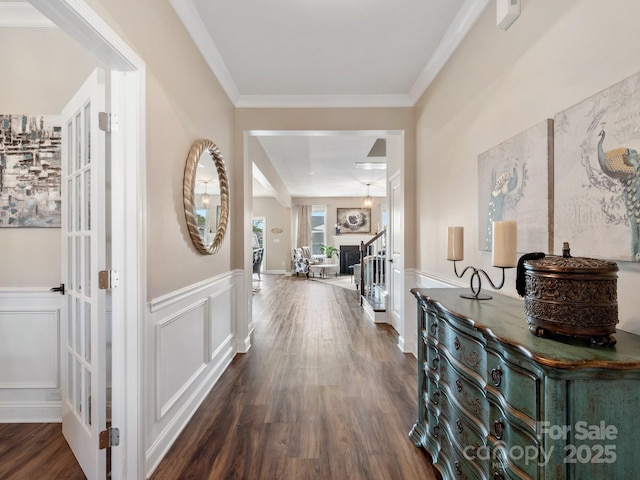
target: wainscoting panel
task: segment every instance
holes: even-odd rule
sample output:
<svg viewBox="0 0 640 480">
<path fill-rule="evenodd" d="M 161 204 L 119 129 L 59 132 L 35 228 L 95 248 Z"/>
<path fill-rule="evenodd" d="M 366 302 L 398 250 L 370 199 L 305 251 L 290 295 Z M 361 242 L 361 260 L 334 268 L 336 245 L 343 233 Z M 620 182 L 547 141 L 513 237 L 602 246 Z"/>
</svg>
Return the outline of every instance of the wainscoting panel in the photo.
<svg viewBox="0 0 640 480">
<path fill-rule="evenodd" d="M 204 368 L 208 359 L 205 353 L 205 327 L 209 309 L 207 299 L 202 299 L 196 303 L 159 322 L 157 326 L 157 373 L 156 377 L 157 389 L 158 419 L 162 418 L 171 407 L 182 395 Z"/>
<path fill-rule="evenodd" d="M 242 281 L 243 276 L 235 276 L 230 272 L 159 297 L 150 302 L 146 360 L 148 374 L 144 387 L 145 397 L 143 404 L 152 406 L 145 416 L 146 446 L 146 474 L 150 475 L 231 361 L 237 351 L 235 333 L 236 281 Z"/>
<path fill-rule="evenodd" d="M 209 360 L 214 360 L 220 353 L 220 349 L 228 346 L 231 340 L 232 330 L 232 323 L 228 320 L 234 318 L 233 314 L 234 308 L 234 287 L 230 286 L 208 297 L 210 308 L 210 321 Z"/>
<path fill-rule="evenodd" d="M 60 351 L 59 346 L 60 310 L 40 310 L 32 309 L 19 311 L 6 310 L 2 309 L 0 313 L 0 358 L 4 359 L 0 364 L 0 389 L 15 388 L 59 388 L 59 365 Z"/>
<path fill-rule="evenodd" d="M 44 289 L 0 289 L 0 422 L 14 423 L 31 422 L 61 422 L 60 381 L 60 342 L 61 314 L 62 296 L 50 292 Z"/>
</svg>

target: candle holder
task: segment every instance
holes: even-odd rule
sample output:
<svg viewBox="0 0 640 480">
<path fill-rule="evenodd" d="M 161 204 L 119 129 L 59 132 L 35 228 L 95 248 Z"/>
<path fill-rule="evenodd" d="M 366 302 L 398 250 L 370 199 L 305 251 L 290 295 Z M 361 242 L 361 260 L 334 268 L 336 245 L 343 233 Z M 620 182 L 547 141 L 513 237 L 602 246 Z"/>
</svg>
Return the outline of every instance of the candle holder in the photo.
<svg viewBox="0 0 640 480">
<path fill-rule="evenodd" d="M 488 281 L 493 289 L 498 290 L 504 286 L 505 280 L 505 269 L 514 267 L 496 267 L 502 269 L 502 278 L 499 285 L 495 285 L 489 276 L 484 270 L 471 266 L 465 267 L 461 274 L 457 272 L 456 260 L 453 260 L 454 266 L 454 273 L 459 278 L 463 278 L 466 272 L 470 270 L 473 272 L 470 279 L 470 287 L 472 294 L 460 294 L 460 297 L 468 299 L 483 300 L 489 300 L 493 298 L 492 296 L 481 293 L 482 283 L 481 275 L 483 275 Z M 474 285 L 474 280 L 476 281 L 477 285 Z"/>
</svg>

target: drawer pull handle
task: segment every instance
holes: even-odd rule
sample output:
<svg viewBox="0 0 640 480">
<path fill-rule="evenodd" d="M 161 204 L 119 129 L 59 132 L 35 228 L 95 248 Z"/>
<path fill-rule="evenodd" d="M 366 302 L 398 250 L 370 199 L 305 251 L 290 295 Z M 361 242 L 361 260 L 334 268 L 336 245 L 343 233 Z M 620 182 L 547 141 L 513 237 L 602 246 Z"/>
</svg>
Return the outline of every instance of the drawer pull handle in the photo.
<svg viewBox="0 0 640 480">
<path fill-rule="evenodd" d="M 440 357 L 436 356 L 432 359 L 432 369 L 437 371 L 439 363 L 439 358 Z"/>
<path fill-rule="evenodd" d="M 462 476 L 462 468 L 459 461 L 456 461 L 454 464 L 456 472 L 456 473 L 458 476 Z"/>
<path fill-rule="evenodd" d="M 503 439 L 504 429 L 504 425 L 502 421 L 501 420 L 498 420 L 494 421 L 494 429 L 495 437 L 499 440 Z"/>
<path fill-rule="evenodd" d="M 439 426 L 437 425 L 435 426 L 434 426 L 432 430 L 432 434 L 434 438 L 438 438 L 439 434 Z"/>
<path fill-rule="evenodd" d="M 463 385 L 461 379 L 457 379 L 456 382 L 456 387 L 458 392 L 462 392 L 463 390 Z"/>
<path fill-rule="evenodd" d="M 456 350 L 459 350 L 460 348 L 460 342 L 457 336 L 456 335 L 454 342 L 454 346 Z"/>
<path fill-rule="evenodd" d="M 435 335 L 437 330 L 437 321 L 434 321 L 430 326 L 430 331 L 431 335 Z"/>
<path fill-rule="evenodd" d="M 498 367 L 491 370 L 491 376 L 493 383 L 496 387 L 500 386 L 502 377 L 502 368 Z"/>
<path fill-rule="evenodd" d="M 456 421 L 457 429 L 459 434 L 463 433 L 463 425 L 460 419 Z"/>
<path fill-rule="evenodd" d="M 434 392 L 432 396 L 432 400 L 434 404 L 438 405 L 439 403 L 440 397 L 440 393 L 438 392 Z"/>
</svg>

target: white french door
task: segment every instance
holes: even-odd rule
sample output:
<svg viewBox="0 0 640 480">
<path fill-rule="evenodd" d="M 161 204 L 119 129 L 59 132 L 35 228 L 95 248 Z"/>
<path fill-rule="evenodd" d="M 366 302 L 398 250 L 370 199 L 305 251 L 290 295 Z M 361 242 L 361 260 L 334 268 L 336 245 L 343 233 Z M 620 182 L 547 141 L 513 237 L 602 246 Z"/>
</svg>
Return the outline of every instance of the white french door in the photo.
<svg viewBox="0 0 640 480">
<path fill-rule="evenodd" d="M 107 256 L 106 243 L 105 182 L 106 144 L 105 133 L 98 129 L 98 113 L 105 110 L 106 92 L 106 79 L 104 70 L 95 70 L 63 110 L 62 187 L 63 206 L 62 223 L 62 244 L 63 274 L 66 293 L 63 311 L 62 348 L 62 431 L 88 479 L 101 479 L 106 477 L 106 450 L 99 448 L 99 435 L 106 427 L 106 291 L 98 289 L 98 271 L 106 268 Z"/>
</svg>

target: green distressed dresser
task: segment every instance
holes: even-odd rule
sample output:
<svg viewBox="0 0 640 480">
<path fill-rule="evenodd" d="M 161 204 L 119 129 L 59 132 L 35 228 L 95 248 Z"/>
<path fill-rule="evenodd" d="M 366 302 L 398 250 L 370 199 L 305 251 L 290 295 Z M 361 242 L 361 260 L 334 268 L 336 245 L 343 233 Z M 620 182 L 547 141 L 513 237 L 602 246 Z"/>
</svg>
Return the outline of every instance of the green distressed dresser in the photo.
<svg viewBox="0 0 640 480">
<path fill-rule="evenodd" d="M 521 300 L 496 294 L 488 301 L 469 300 L 458 297 L 465 289 L 411 289 L 418 302 L 418 420 L 409 435 L 415 445 L 426 449 L 444 479 L 547 479 L 620 480 L 640 478 L 640 336 L 618 331 L 616 347 L 592 347 L 583 343 L 569 343 L 536 337 L 529 332 Z"/>
</svg>

